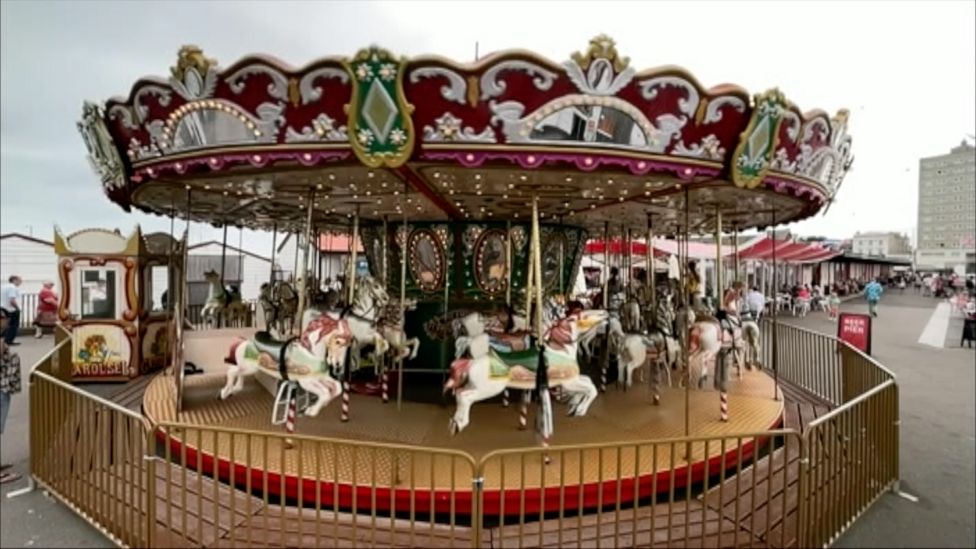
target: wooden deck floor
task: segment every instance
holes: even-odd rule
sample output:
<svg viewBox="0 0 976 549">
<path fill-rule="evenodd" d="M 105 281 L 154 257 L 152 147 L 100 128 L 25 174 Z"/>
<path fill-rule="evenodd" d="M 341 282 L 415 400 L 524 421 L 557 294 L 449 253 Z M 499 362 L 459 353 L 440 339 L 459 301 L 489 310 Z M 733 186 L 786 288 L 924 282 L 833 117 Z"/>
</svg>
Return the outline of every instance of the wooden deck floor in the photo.
<svg viewBox="0 0 976 549">
<path fill-rule="evenodd" d="M 511 525 L 487 525 L 481 533 L 482 547 L 671 547 L 787 547 L 796 545 L 796 507 L 799 493 L 796 462 L 799 456 L 797 445 L 786 445 L 723 481 L 713 479 L 703 493 L 692 499 L 643 505 L 635 509 L 620 509 Z M 470 546 L 474 532 L 467 526 L 452 527 L 423 521 L 311 509 L 300 509 L 255 497 L 184 468 L 158 462 L 155 483 L 155 546 L 257 547 L 334 546 L 449 547 Z M 802 430 L 805 424 L 830 410 L 824 402 L 787 385 L 783 385 L 785 427 Z M 130 406 L 141 398 L 147 383 L 130 384 L 116 395 Z M 132 504 L 122 494 L 122 504 Z"/>
</svg>

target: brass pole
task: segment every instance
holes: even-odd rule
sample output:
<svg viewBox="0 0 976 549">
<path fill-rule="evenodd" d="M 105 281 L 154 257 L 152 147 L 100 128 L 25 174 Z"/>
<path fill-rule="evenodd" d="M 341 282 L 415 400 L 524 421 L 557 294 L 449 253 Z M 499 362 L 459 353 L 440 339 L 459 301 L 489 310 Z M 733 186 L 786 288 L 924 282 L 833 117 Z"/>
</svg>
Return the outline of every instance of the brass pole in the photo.
<svg viewBox="0 0 976 549">
<path fill-rule="evenodd" d="M 542 306 L 543 289 L 541 254 L 541 243 L 538 204 L 538 197 L 533 195 L 533 217 L 532 221 L 533 241 L 533 252 L 532 256 L 533 266 L 533 274 L 535 282 L 533 288 L 535 293 L 536 309 L 536 313 L 534 318 L 537 341 L 541 344 L 543 337 Z"/>
<path fill-rule="evenodd" d="M 604 258 L 603 295 L 603 306 L 604 310 L 609 310 L 609 299 L 608 292 L 609 290 L 610 256 L 609 223 L 610 222 L 605 222 L 604 227 L 604 240 L 603 238 L 605 249 L 604 254 Z"/>
<path fill-rule="evenodd" d="M 778 369 L 778 326 L 777 317 L 778 305 L 777 301 L 779 292 L 778 287 L 778 282 L 776 257 L 776 253 L 778 241 L 776 239 L 776 212 L 774 207 L 771 213 L 771 220 L 773 240 L 772 259 L 772 293 L 773 297 L 772 318 L 772 364 L 774 376 L 774 400 L 779 401 Z"/>
<path fill-rule="evenodd" d="M 715 270 L 714 268 L 715 278 L 715 286 L 714 296 L 716 304 L 716 310 L 722 309 L 723 304 L 722 302 L 724 293 L 723 278 L 722 235 L 722 214 L 720 207 L 716 206 L 716 225 L 715 229 L 716 251 Z"/>
<path fill-rule="evenodd" d="M 300 234 L 296 229 L 295 233 L 295 239 L 296 245 L 294 257 L 293 274 L 293 282 L 297 284 L 297 280 L 298 276 L 297 272 L 299 264 L 298 260 L 299 254 L 300 241 L 301 239 Z"/>
<path fill-rule="evenodd" d="M 175 195 L 171 199 L 170 226 L 170 238 L 168 254 L 167 287 L 166 289 L 167 301 L 165 308 L 167 325 L 167 338 L 170 343 L 167 350 L 167 363 L 172 364 L 175 357 L 173 342 L 175 342 L 174 317 L 175 278 L 176 274 L 175 261 L 175 222 L 176 202 Z"/>
<path fill-rule="evenodd" d="M 506 245 L 505 250 L 506 272 L 506 290 L 505 295 L 506 305 L 511 306 L 511 296 L 513 276 L 512 275 L 512 231 L 511 222 L 509 219 L 506 223 Z"/>
<path fill-rule="evenodd" d="M 733 280 L 736 281 L 742 280 L 740 276 L 739 246 L 739 234 L 737 224 L 733 225 L 733 269 L 734 273 Z"/>
<path fill-rule="evenodd" d="M 186 304 L 186 270 L 190 227 L 191 207 L 191 198 L 192 194 L 191 187 L 186 185 L 186 227 L 183 238 L 182 253 L 183 275 L 177 287 L 177 295 L 174 303 L 176 308 L 175 321 L 175 332 L 176 336 L 174 342 L 176 353 L 174 365 L 177 377 L 177 396 L 176 409 L 178 415 L 182 410 L 182 405 L 184 374 L 183 334 L 184 314 L 187 309 Z"/>
<path fill-rule="evenodd" d="M 225 283 L 225 266 L 226 258 L 227 236 L 227 225 L 225 221 L 223 224 L 221 261 L 220 280 L 220 291 L 225 294 L 225 302 L 230 297 L 226 294 Z M 217 315 L 216 328 L 224 327 L 224 321 L 225 317 L 224 310 L 220 308 L 220 313 Z"/>
<path fill-rule="evenodd" d="M 565 253 L 565 249 L 564 238 L 558 238 L 558 274 L 559 294 L 565 298 L 565 283 L 570 281 L 564 281 L 565 273 L 564 257 Z M 560 216 L 559 223 L 559 227 L 560 235 L 563 235 L 562 219 Z"/>
<path fill-rule="evenodd" d="M 314 191 L 310 191 L 307 204 L 306 225 L 305 237 L 306 243 L 304 251 L 302 264 L 303 272 L 299 284 L 299 297 L 297 309 L 297 317 L 293 323 L 293 332 L 297 334 L 301 333 L 302 328 L 301 324 L 305 308 L 307 304 L 309 250 L 311 246 L 312 219 L 313 213 Z"/>
<path fill-rule="evenodd" d="M 653 247 L 654 235 L 652 218 L 652 214 L 647 214 L 647 244 L 645 253 L 646 267 L 646 272 L 647 280 L 645 281 L 650 291 L 650 303 L 652 314 L 656 307 L 656 280 Z"/>
<path fill-rule="evenodd" d="M 402 219 L 404 239 L 400 252 L 400 318 L 403 322 L 402 329 L 406 337 L 405 309 L 406 311 L 405 298 L 405 284 L 407 262 L 407 246 L 409 239 L 409 234 L 407 222 L 407 210 L 404 206 L 402 209 Z M 402 358 L 398 360 L 397 411 L 402 410 L 403 378 L 403 368 L 404 362 Z M 404 186 L 404 195 L 406 195 L 407 185 L 405 181 Z"/>
<path fill-rule="evenodd" d="M 687 184 L 684 189 L 684 216 L 682 241 L 684 245 L 679 245 L 679 257 L 682 267 L 683 279 L 681 283 L 681 289 L 685 297 L 685 312 L 683 325 L 678 328 L 684 331 L 682 355 L 687 378 L 685 394 L 684 437 L 690 436 L 690 389 L 692 381 L 688 357 L 688 347 L 690 327 L 687 322 L 688 313 L 691 309 L 691 297 L 688 293 L 687 288 L 689 273 L 688 256 L 690 249 L 688 245 L 690 222 L 690 215 L 689 190 Z M 686 449 L 686 460 L 690 460 L 691 455 L 690 445 Z M 683 247 L 683 259 L 680 251 Z"/>
<path fill-rule="evenodd" d="M 632 290 L 632 267 L 633 263 L 632 248 L 632 231 L 628 226 L 626 229 L 626 235 L 625 244 L 626 248 L 624 258 L 623 265 L 626 269 L 626 278 L 625 276 L 627 290 L 624 295 L 629 295 Z"/>
<path fill-rule="evenodd" d="M 533 296 L 534 274 L 534 263 L 532 259 L 532 247 L 533 243 L 531 234 L 530 233 L 528 266 L 526 275 L 525 298 L 525 310 L 524 310 L 526 326 L 525 325 L 526 330 L 531 330 L 532 325 L 531 304 Z M 530 232 L 531 232 L 532 227 L 530 223 Z"/>
<path fill-rule="evenodd" d="M 275 258 L 276 248 L 277 226 L 277 222 L 273 223 L 273 228 L 272 247 L 270 261 L 271 266 L 270 269 L 269 283 L 273 286 L 274 282 L 274 272 Z"/>
<path fill-rule="evenodd" d="M 389 284 L 388 261 L 387 257 L 388 255 L 388 216 L 384 215 L 382 226 L 381 251 L 382 257 L 380 258 L 381 276 L 385 287 Z"/>
<path fill-rule="evenodd" d="M 352 306 L 354 299 L 354 290 L 356 279 L 357 245 L 359 238 L 359 207 L 357 206 L 353 218 L 353 226 L 350 244 L 350 258 L 347 279 L 347 306 Z"/>
</svg>

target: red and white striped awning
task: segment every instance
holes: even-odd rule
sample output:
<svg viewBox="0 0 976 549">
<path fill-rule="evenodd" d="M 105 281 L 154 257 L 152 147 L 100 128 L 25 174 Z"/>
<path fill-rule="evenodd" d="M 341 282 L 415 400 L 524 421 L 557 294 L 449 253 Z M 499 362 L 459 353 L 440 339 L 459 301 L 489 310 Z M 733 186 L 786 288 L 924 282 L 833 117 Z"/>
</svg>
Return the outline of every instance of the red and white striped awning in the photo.
<svg viewBox="0 0 976 549">
<path fill-rule="evenodd" d="M 749 247 L 741 250 L 738 256 L 740 260 L 751 260 L 772 261 L 775 251 L 775 258 L 777 262 L 806 264 L 824 262 L 843 253 L 815 243 L 798 242 L 793 240 L 776 240 L 763 236 L 761 240 L 751 243 Z"/>
</svg>

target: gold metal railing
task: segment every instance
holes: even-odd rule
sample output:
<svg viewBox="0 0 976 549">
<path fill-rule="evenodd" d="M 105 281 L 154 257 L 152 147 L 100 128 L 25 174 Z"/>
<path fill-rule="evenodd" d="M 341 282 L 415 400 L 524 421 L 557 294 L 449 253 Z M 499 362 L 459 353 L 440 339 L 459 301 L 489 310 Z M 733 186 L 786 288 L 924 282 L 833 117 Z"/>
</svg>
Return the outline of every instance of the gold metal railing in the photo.
<svg viewBox="0 0 976 549">
<path fill-rule="evenodd" d="M 893 376 L 855 396 L 845 391 L 845 404 L 810 422 L 803 436 L 804 457 L 802 464 L 800 507 L 803 513 L 802 523 L 805 527 L 802 539 L 806 547 L 825 547 L 832 543 L 875 501 L 887 490 L 897 486 L 899 478 L 899 393 Z M 852 386 L 845 383 L 845 387 L 861 387 L 890 374 L 867 356 L 843 343 L 844 368 L 854 373 L 844 378 L 852 380 Z M 868 369 L 872 365 L 879 367 L 873 373 Z"/>
<path fill-rule="evenodd" d="M 49 364 L 66 345 L 70 349 L 70 339 L 58 344 L 30 375 L 30 414 L 31 474 L 35 481 L 75 511 L 120 546 L 131 547 L 147 545 L 145 443 L 143 417 L 64 382 L 44 371 L 54 366 Z"/>
<path fill-rule="evenodd" d="M 798 491 L 801 439 L 799 433 L 790 429 L 729 436 L 690 437 L 622 444 L 616 443 L 496 451 L 485 456 L 478 465 L 484 482 L 483 510 L 493 547 L 583 546 L 588 547 L 732 547 L 762 545 L 785 547 L 796 545 L 799 515 L 791 507 L 790 490 Z M 552 461 L 543 467 L 544 455 Z"/>
<path fill-rule="evenodd" d="M 357 546 L 498 547 L 556 545 L 611 546 L 739 546 L 818 547 L 831 543 L 885 490 L 898 483 L 898 390 L 893 374 L 870 357 L 833 338 L 780 323 L 776 362 L 781 380 L 797 386 L 833 405 L 831 410 L 797 431 L 791 429 L 745 434 L 494 451 L 479 460 L 464 452 L 376 442 L 330 439 L 195 425 L 163 424 L 147 430 L 141 416 L 59 380 L 58 373 L 70 372 L 70 339 L 64 339 L 33 369 L 30 380 L 32 474 L 36 480 L 121 546 Z M 768 336 L 763 358 L 768 370 L 773 363 Z"/>
<path fill-rule="evenodd" d="M 333 439 L 191 425 L 161 424 L 151 432 L 149 442 L 154 454 L 148 472 L 155 501 L 149 521 L 161 526 L 153 530 L 152 547 L 217 545 L 248 546 L 269 544 L 287 547 L 386 546 L 429 547 L 479 546 L 481 515 L 471 482 L 476 478 L 476 461 L 465 452 L 392 444 Z M 201 457 L 198 448 L 215 449 Z M 218 517 L 208 523 L 203 517 Z M 224 486 L 236 488 L 228 493 Z"/>
</svg>

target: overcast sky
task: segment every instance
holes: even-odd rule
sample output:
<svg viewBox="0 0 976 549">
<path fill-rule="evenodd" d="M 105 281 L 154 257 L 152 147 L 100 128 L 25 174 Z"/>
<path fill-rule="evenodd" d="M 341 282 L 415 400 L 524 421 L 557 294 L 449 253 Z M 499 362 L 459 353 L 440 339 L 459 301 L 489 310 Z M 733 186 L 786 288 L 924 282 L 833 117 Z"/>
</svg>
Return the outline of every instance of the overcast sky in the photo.
<svg viewBox="0 0 976 549">
<path fill-rule="evenodd" d="M 249 53 L 268 53 L 298 67 L 321 56 L 348 55 L 372 43 L 407 56 L 434 53 L 464 61 L 474 60 L 476 40 L 482 53 L 524 47 L 561 63 L 598 33 L 608 33 L 637 69 L 675 63 L 690 70 L 705 87 L 735 82 L 754 94 L 778 86 L 801 110 L 849 108 L 855 162 L 830 213 L 790 226 L 796 233 L 844 238 L 859 230 L 891 230 L 911 233 L 916 223 L 918 158 L 947 152 L 976 130 L 976 2 L 941 2 L 633 2 L 375 2 L 80 2 L 2 2 L 2 23 L 0 173 L 1 231 L 29 232 L 48 239 L 56 222 L 65 232 L 93 226 L 130 230 L 138 222 L 146 230 L 168 230 L 169 221 L 141 214 L 127 214 L 106 199 L 86 161 L 84 145 L 75 127 L 83 101 L 128 94 L 131 84 L 144 75 L 166 76 L 181 44 L 196 44 L 225 67 Z M 219 237 L 219 230 L 193 226 L 192 239 Z M 270 247 L 270 235 L 246 236 L 253 248 Z"/>
</svg>

